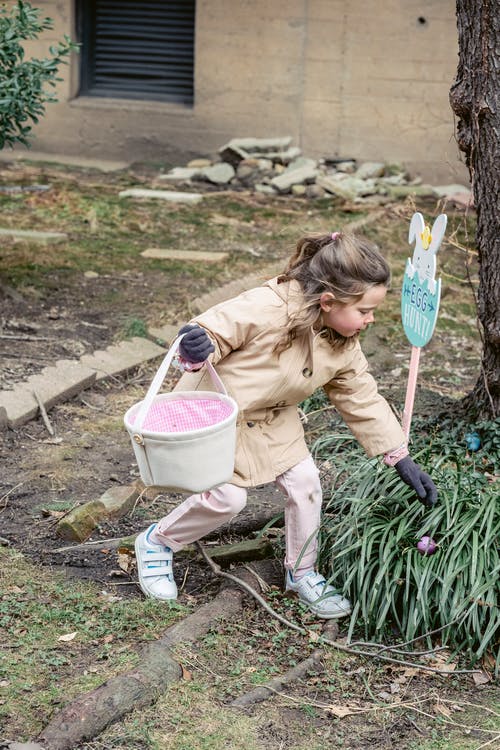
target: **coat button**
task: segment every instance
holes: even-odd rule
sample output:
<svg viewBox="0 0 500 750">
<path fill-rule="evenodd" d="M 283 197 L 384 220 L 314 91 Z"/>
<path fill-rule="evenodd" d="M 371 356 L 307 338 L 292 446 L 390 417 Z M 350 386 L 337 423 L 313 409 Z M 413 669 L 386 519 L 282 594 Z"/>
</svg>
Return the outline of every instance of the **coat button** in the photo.
<svg viewBox="0 0 500 750">
<path fill-rule="evenodd" d="M 304 377 L 309 378 L 313 375 L 312 370 L 309 368 L 307 367 L 303 369 L 302 373 Z"/>
<path fill-rule="evenodd" d="M 251 421 L 248 421 L 247 424 L 248 427 L 251 428 L 255 426 L 255 422 Z"/>
</svg>

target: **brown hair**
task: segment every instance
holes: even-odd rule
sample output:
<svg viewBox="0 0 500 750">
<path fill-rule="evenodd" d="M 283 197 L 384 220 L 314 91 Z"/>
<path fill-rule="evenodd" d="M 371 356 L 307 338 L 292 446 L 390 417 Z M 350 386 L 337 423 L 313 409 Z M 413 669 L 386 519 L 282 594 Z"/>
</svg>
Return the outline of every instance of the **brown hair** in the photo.
<svg viewBox="0 0 500 750">
<path fill-rule="evenodd" d="M 364 238 L 343 232 L 336 232 L 332 234 L 312 234 L 304 237 L 299 240 L 285 270 L 278 278 L 278 283 L 283 283 L 294 279 L 299 282 L 306 301 L 302 309 L 289 323 L 285 333 L 276 346 L 276 351 L 281 352 L 290 347 L 294 339 L 308 330 L 317 322 L 320 315 L 320 297 L 325 292 L 331 292 L 339 303 L 347 304 L 361 298 L 371 287 L 382 285 L 390 287 L 390 269 L 387 262 L 375 245 Z M 332 329 L 326 329 L 326 334 L 333 348 L 341 348 L 351 340 L 340 335 Z"/>
</svg>

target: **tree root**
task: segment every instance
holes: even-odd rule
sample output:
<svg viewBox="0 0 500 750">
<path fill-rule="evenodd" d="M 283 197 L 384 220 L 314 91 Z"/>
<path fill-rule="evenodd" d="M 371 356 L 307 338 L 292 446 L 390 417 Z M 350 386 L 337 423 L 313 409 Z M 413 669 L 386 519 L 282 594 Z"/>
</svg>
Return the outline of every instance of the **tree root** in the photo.
<svg viewBox="0 0 500 750">
<path fill-rule="evenodd" d="M 130 672 L 111 678 L 97 688 L 77 698 L 58 712 L 40 734 L 38 740 L 52 750 L 70 750 L 85 740 L 91 739 L 103 731 L 106 727 L 120 719 L 132 710 L 149 705 L 168 687 L 181 679 L 183 672 L 181 665 L 173 659 L 169 648 L 182 641 L 193 641 L 206 633 L 220 618 L 232 618 L 241 611 L 243 596 L 240 590 L 225 588 L 211 601 L 202 606 L 182 621 L 173 625 L 161 638 L 145 647 L 142 652 L 140 666 Z"/>
<path fill-rule="evenodd" d="M 323 671 L 321 662 L 324 652 L 320 649 L 315 649 L 311 655 L 281 675 L 273 678 L 266 683 L 248 692 L 243 694 L 231 702 L 229 705 L 236 708 L 246 708 L 265 700 L 275 693 L 280 691 L 284 686 L 296 681 L 310 673 Z M 331 640 L 335 640 L 338 636 L 338 625 L 335 621 L 331 620 L 326 622 L 323 630 L 323 634 L 328 636 Z"/>
</svg>

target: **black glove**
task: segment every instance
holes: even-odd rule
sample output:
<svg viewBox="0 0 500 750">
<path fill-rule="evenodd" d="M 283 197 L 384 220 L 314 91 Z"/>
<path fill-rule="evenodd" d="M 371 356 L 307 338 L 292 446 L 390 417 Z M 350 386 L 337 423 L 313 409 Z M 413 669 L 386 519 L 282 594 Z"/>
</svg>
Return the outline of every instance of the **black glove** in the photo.
<svg viewBox="0 0 500 750">
<path fill-rule="evenodd" d="M 414 489 L 420 501 L 428 508 L 432 508 L 437 502 L 437 489 L 430 476 L 423 471 L 412 459 L 409 455 L 398 461 L 394 467 L 398 473 L 402 481 Z"/>
<path fill-rule="evenodd" d="M 185 325 L 179 330 L 178 335 L 185 334 L 179 346 L 179 351 L 182 358 L 191 363 L 200 363 L 205 361 L 210 353 L 214 352 L 215 348 L 204 329 L 197 325 Z"/>
</svg>

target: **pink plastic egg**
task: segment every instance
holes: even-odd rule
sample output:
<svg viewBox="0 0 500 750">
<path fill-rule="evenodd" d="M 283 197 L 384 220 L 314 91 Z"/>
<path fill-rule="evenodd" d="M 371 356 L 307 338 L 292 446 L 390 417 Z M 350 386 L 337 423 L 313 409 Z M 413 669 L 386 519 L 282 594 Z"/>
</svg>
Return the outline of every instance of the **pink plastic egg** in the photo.
<svg viewBox="0 0 500 750">
<path fill-rule="evenodd" d="M 437 549 L 437 543 L 430 537 L 424 534 L 421 538 L 417 544 L 417 550 L 423 555 L 431 555 L 435 553 Z"/>
</svg>

